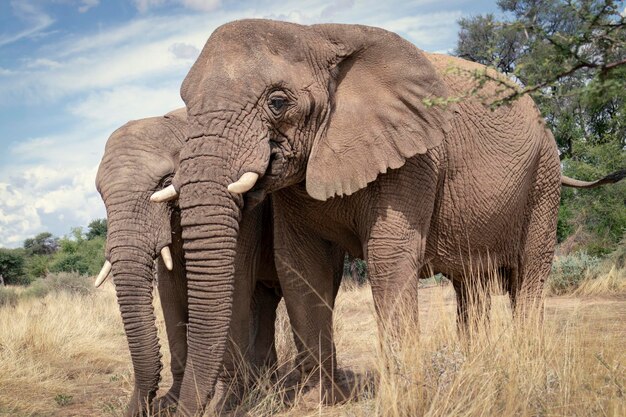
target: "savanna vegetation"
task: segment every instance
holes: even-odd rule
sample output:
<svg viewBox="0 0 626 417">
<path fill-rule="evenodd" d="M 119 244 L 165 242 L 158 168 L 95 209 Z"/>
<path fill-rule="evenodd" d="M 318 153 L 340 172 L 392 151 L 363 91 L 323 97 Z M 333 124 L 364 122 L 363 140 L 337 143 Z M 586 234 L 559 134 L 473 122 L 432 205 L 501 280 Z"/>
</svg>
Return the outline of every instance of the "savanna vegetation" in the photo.
<svg viewBox="0 0 626 417">
<path fill-rule="evenodd" d="M 623 347 L 626 325 L 626 180 L 618 184 L 592 190 L 563 189 L 558 226 L 559 247 L 546 288 L 546 319 L 541 327 L 535 317 L 516 322 L 497 285 L 483 290 L 495 293 L 490 321 L 480 312 L 473 312 L 472 332 L 459 336 L 454 322 L 455 303 L 452 288 L 440 276 L 427 282 L 419 296 L 421 331 L 409 327 L 400 344 L 379 343 L 365 264 L 359 260 L 346 260 L 345 279 L 336 305 L 335 328 L 342 383 L 352 392 L 346 404 L 312 410 L 305 408 L 293 387 L 291 370 L 295 352 L 288 320 L 282 304 L 277 324 L 278 380 L 262 375 L 256 389 L 246 394 L 240 409 L 250 415 L 399 416 L 474 416 L 487 415 L 554 416 L 625 416 L 626 353 Z M 22 248 L 0 250 L 0 272 L 7 286 L 0 286 L 0 415 L 23 416 L 56 415 L 121 415 L 133 385 L 130 359 L 112 283 L 96 291 L 92 282 L 103 263 L 107 220 L 99 219 L 60 238 L 45 232 L 24 241 Z M 499 0 L 499 15 L 479 15 L 461 19 L 456 55 L 497 68 L 519 82 L 520 91 L 505 91 L 500 106 L 526 92 L 534 97 L 559 146 L 564 174 L 589 181 L 626 167 L 626 33 L 622 2 L 603 0 Z M 158 321 L 164 357 L 163 388 L 170 381 L 163 318 Z M 487 73 L 469 74 L 485 80 Z"/>
<path fill-rule="evenodd" d="M 96 275 L 104 262 L 104 248 L 106 240 L 107 226 L 106 219 L 97 219 L 90 222 L 86 231 L 79 227 L 73 228 L 70 234 L 61 238 L 56 237 L 48 232 L 43 232 L 33 237 L 25 240 L 22 248 L 10 249 L 0 248 L 0 273 L 3 277 L 5 284 L 18 284 L 25 285 L 45 277 L 52 272 L 73 272 L 83 275 Z"/>
</svg>

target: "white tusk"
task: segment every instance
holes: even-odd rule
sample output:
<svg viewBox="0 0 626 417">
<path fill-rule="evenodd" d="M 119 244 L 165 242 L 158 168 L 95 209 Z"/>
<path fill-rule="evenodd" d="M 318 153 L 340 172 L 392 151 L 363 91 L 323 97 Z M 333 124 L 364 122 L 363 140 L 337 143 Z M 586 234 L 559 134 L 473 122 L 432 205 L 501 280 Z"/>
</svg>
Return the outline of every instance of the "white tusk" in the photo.
<svg viewBox="0 0 626 417">
<path fill-rule="evenodd" d="M 161 249 L 161 256 L 166 267 L 169 271 L 173 271 L 173 263 L 172 256 L 170 250 L 168 246 L 166 246 Z"/>
<path fill-rule="evenodd" d="M 255 184 L 259 177 L 259 174 L 252 172 L 245 172 L 240 178 L 237 182 L 228 185 L 228 190 L 232 193 L 238 194 L 242 194 L 248 191 L 253 188 Z"/>
<path fill-rule="evenodd" d="M 178 193 L 173 185 L 169 185 L 169 186 L 163 189 L 152 194 L 149 201 L 156 202 L 164 202 L 174 200 L 178 198 Z"/>
<path fill-rule="evenodd" d="M 97 288 L 106 280 L 110 273 L 112 266 L 111 262 L 107 260 L 104 264 L 95 282 L 95 287 Z"/>
</svg>

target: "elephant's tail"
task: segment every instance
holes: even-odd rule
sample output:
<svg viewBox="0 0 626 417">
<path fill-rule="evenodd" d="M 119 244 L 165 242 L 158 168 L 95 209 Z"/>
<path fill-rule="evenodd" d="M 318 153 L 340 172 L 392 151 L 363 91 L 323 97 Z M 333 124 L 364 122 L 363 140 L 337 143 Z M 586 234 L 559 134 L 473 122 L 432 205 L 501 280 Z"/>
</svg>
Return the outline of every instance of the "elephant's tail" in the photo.
<svg viewBox="0 0 626 417">
<path fill-rule="evenodd" d="M 626 169 L 623 169 L 612 173 L 599 180 L 588 182 L 570 178 L 564 175 L 561 175 L 561 185 L 564 186 L 576 188 L 593 188 L 601 186 L 606 184 L 610 184 L 618 182 L 626 177 Z"/>
</svg>

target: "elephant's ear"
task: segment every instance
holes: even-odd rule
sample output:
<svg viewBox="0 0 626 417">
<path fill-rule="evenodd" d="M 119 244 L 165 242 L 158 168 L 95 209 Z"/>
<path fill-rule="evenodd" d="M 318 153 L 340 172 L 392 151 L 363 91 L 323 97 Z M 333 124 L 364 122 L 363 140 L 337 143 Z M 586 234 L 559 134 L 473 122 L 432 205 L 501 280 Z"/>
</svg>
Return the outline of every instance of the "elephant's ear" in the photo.
<svg viewBox="0 0 626 417">
<path fill-rule="evenodd" d="M 423 52 L 407 41 L 392 33 L 381 29 L 361 26 L 331 24 L 312 26 L 328 43 L 328 48 L 334 51 L 331 74 L 331 107 L 326 127 L 321 129 L 314 141 L 308 163 L 306 177 L 306 187 L 309 195 L 318 200 L 324 200 L 336 195 L 350 195 L 375 180 L 379 173 L 401 167 L 407 158 L 423 153 L 441 143 L 449 126 L 448 110 L 440 106 L 426 107 L 424 99 L 447 97 L 447 90 L 442 80 Z"/>
</svg>

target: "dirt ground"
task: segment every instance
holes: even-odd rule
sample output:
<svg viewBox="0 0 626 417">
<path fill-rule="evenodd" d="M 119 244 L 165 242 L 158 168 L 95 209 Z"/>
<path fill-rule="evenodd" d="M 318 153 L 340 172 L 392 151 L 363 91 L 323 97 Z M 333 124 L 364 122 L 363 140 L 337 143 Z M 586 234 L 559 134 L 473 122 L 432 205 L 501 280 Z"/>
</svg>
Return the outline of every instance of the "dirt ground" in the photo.
<svg viewBox="0 0 626 417">
<path fill-rule="evenodd" d="M 122 332 L 116 333 L 115 354 L 120 359 L 117 364 L 113 364 L 104 371 L 91 373 L 86 369 L 77 369 L 75 373 L 76 377 L 63 393 L 52 395 L 50 413 L 37 412 L 17 415 L 58 416 L 121 416 L 127 399 L 132 387 L 132 371 L 125 339 Z M 356 289 L 341 290 L 337 304 L 335 320 L 339 368 L 346 372 L 362 375 L 372 370 L 377 337 L 377 332 L 371 293 L 368 286 Z M 582 326 L 593 330 L 585 334 L 622 339 L 626 342 L 626 295 L 583 298 L 561 297 L 548 298 L 546 302 L 546 321 L 554 321 L 560 326 Z M 450 287 L 437 286 L 421 289 L 419 303 L 421 333 L 427 338 L 432 324 L 439 320 L 447 320 L 453 323 L 455 307 L 454 293 Z M 162 386 L 167 388 L 171 379 L 166 365 L 163 374 Z M 497 297 L 494 302 L 506 302 L 505 297 Z M 0 415 L 16 415 L 13 413 L 3 414 L 0 407 Z"/>
</svg>

